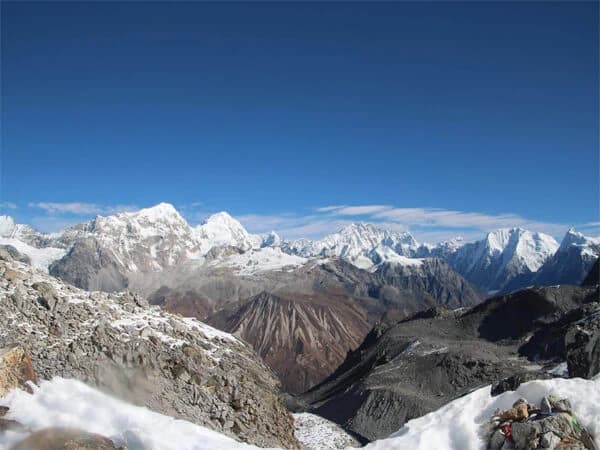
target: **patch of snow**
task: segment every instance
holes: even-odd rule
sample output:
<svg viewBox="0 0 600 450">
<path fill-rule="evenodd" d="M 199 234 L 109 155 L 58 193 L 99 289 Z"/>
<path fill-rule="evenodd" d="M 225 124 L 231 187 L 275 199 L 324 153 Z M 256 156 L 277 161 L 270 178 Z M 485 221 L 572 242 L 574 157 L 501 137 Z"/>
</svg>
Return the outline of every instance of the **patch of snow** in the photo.
<svg viewBox="0 0 600 450">
<path fill-rule="evenodd" d="M 438 354 L 447 353 L 448 351 L 448 347 L 442 347 L 438 348 L 435 348 L 430 350 L 426 350 L 422 351 L 421 355 L 425 356 L 433 354 Z"/>
<path fill-rule="evenodd" d="M 564 377 L 568 377 L 568 367 L 567 362 L 562 362 L 555 367 L 548 371 L 548 373 L 552 374 L 552 375 Z"/>
<path fill-rule="evenodd" d="M 281 270 L 298 267 L 304 265 L 308 260 L 302 257 L 285 253 L 278 248 L 268 247 L 258 249 L 253 249 L 241 254 L 232 255 L 222 260 L 216 260 L 210 263 L 216 267 L 233 267 L 239 275 L 252 275 L 260 272 L 269 271 Z"/>
<path fill-rule="evenodd" d="M 594 436 L 596 444 L 600 446 L 600 378 L 594 380 L 574 379 L 537 380 L 522 384 L 516 391 L 507 392 L 492 398 L 490 386 L 479 389 L 444 406 L 439 409 L 424 416 L 407 422 L 400 430 L 387 438 L 370 443 L 364 449 L 375 450 L 485 450 L 487 442 L 485 431 L 486 426 L 496 409 L 509 409 L 518 398 L 525 398 L 531 403 L 538 404 L 543 397 L 550 394 L 569 399 L 579 422 Z"/>
<path fill-rule="evenodd" d="M 317 415 L 306 413 L 300 413 L 298 414 L 293 414 L 295 421 L 295 434 L 298 441 L 305 446 L 307 450 L 334 450 L 348 448 L 357 448 L 361 445 L 351 436 L 347 433 L 338 425 Z"/>
<path fill-rule="evenodd" d="M 33 247 L 17 239 L 11 238 L 0 238 L 0 245 L 10 245 L 17 249 L 19 252 L 24 254 L 30 258 L 32 267 L 48 272 L 48 268 L 51 263 L 62 258 L 66 254 L 66 250 L 61 248 L 45 247 L 47 248 L 39 248 Z"/>
<path fill-rule="evenodd" d="M 5 418 L 15 420 L 35 431 L 51 427 L 76 428 L 87 432 L 100 434 L 112 440 L 118 446 L 126 446 L 130 449 L 159 450 L 210 450 L 257 449 L 258 447 L 238 442 L 217 432 L 204 427 L 153 412 L 144 407 L 134 406 L 109 396 L 76 380 L 56 377 L 49 381 L 42 381 L 39 387 L 33 387 L 34 393 L 30 394 L 18 389 L 14 390 L 0 400 L 0 404 L 10 408 Z M 27 436 L 22 433 L 8 432 L 0 435 L 0 448 L 8 448 Z"/>
</svg>

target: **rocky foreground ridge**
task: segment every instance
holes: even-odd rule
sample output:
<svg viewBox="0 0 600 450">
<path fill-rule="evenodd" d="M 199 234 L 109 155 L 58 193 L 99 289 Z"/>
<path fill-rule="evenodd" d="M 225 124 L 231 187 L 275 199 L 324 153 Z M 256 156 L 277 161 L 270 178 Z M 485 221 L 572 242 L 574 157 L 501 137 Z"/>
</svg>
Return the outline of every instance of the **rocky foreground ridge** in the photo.
<svg viewBox="0 0 600 450">
<path fill-rule="evenodd" d="M 293 419 L 279 398 L 279 384 L 270 371 L 249 347 L 229 334 L 221 332 L 193 319 L 183 318 L 150 306 L 139 297 L 127 292 L 115 294 L 83 291 L 60 281 L 17 260 L 6 251 L 0 251 L 0 348 L 10 347 L 16 342 L 29 348 L 34 368 L 40 378 L 49 379 L 56 376 L 75 378 L 108 391 L 123 399 L 167 415 L 185 419 L 247 442 L 266 447 L 299 448 L 294 433 Z"/>
</svg>

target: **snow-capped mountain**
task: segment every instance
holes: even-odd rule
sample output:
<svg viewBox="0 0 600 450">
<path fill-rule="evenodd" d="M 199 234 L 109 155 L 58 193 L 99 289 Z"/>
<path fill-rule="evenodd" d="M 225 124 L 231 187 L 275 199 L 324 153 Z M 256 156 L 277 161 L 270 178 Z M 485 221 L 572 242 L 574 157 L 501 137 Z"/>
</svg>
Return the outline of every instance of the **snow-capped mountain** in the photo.
<svg viewBox="0 0 600 450">
<path fill-rule="evenodd" d="M 369 255 L 373 255 L 373 250 L 377 248 L 387 248 L 397 255 L 409 257 L 416 255 L 418 244 L 412 235 L 408 232 L 396 232 L 380 228 L 372 224 L 364 223 L 352 223 L 336 233 L 331 234 L 320 240 L 314 241 L 302 239 L 287 243 L 285 250 L 293 254 L 306 257 L 329 257 L 334 256 L 343 258 L 362 268 L 368 268 L 377 263 L 381 262 L 381 260 L 374 261 Z M 384 254 L 380 252 L 379 258 Z"/>
<path fill-rule="evenodd" d="M 102 252 L 102 258 L 94 257 L 94 265 L 104 266 L 108 259 L 116 270 L 122 272 L 155 272 L 205 255 L 213 248 L 222 246 L 235 247 L 245 251 L 254 248 L 275 247 L 281 244 L 281 238 L 274 232 L 262 236 L 249 234 L 240 223 L 225 212 L 212 215 L 202 224 L 193 229 L 174 207 L 166 202 L 160 204 L 133 212 L 126 212 L 108 216 L 98 216 L 90 221 L 73 226 L 59 233 L 47 234 L 41 233 L 26 225 L 17 224 L 10 216 L 0 216 L 0 244 L 16 246 L 18 250 L 39 262 L 38 267 L 47 269 L 51 263 L 67 255 L 82 257 L 88 261 L 78 260 L 73 266 L 89 263 L 89 258 L 84 255 L 90 252 Z"/>
<path fill-rule="evenodd" d="M 138 211 L 121 213 L 105 217 L 99 216 L 89 222 L 65 230 L 57 239 L 67 245 L 72 244 L 79 240 L 87 238 L 93 238 L 105 249 L 112 252 L 118 262 L 128 271 L 134 272 L 141 271 L 159 271 L 165 268 L 183 262 L 201 252 L 202 247 L 195 237 L 194 231 L 172 205 L 165 203 L 161 203 L 153 207 L 142 209 Z"/>
<path fill-rule="evenodd" d="M 556 253 L 542 265 L 530 284 L 546 285 L 555 284 L 580 284 L 590 271 L 593 265 L 600 255 L 600 238 L 587 237 L 571 228 L 566 233 Z"/>
<path fill-rule="evenodd" d="M 535 272 L 555 253 L 559 246 L 555 239 L 548 235 L 519 228 L 505 228 L 488 233 L 485 239 L 453 248 L 453 243 L 446 243 L 431 251 L 432 256 L 437 256 L 436 252 L 450 263 L 453 268 L 467 279 L 485 291 L 500 291 L 513 279 L 522 275 Z"/>
</svg>

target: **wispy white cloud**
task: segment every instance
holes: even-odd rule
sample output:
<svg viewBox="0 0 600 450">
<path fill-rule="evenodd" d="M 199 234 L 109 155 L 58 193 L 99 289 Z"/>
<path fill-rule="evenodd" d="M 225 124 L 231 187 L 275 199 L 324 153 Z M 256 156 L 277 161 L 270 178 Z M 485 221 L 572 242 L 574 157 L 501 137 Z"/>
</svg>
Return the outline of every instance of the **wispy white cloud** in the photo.
<svg viewBox="0 0 600 450">
<path fill-rule="evenodd" d="M 328 206 L 317 208 L 316 207 L 315 211 L 320 212 L 329 212 L 340 209 L 346 207 L 346 205 L 331 205 L 333 206 Z"/>
<path fill-rule="evenodd" d="M 392 207 L 388 205 L 362 205 L 358 206 L 348 206 L 340 208 L 333 210 L 333 213 L 337 215 L 350 216 L 370 215 L 376 213 L 392 209 Z"/>
<path fill-rule="evenodd" d="M 387 205 L 374 204 L 352 206 L 344 205 L 316 208 L 313 213 L 305 215 L 292 214 L 268 215 L 251 214 L 236 217 L 248 230 L 255 233 L 261 233 L 274 230 L 287 239 L 304 238 L 320 238 L 327 234 L 332 233 L 357 220 L 371 222 L 381 227 L 399 231 L 410 230 L 418 240 L 425 242 L 435 242 L 460 236 L 467 240 L 480 239 L 487 232 L 498 228 L 519 227 L 547 233 L 560 238 L 568 228 L 566 224 L 544 222 L 528 219 L 516 214 L 491 214 L 432 208 L 399 208 Z"/>
<path fill-rule="evenodd" d="M 74 214 L 78 215 L 97 214 L 101 213 L 102 209 L 97 205 L 92 203 L 70 202 L 63 203 L 55 202 L 39 202 L 35 203 L 33 202 L 28 204 L 29 207 L 42 209 L 51 214 Z"/>
<path fill-rule="evenodd" d="M 15 203 L 11 202 L 6 202 L 0 202 L 0 209 L 10 209 L 12 210 L 17 209 L 17 205 Z"/>
<path fill-rule="evenodd" d="M 77 202 L 32 202 L 27 205 L 31 208 L 35 208 L 45 210 L 48 214 L 57 215 L 65 214 L 78 215 L 105 214 L 111 214 L 139 209 L 136 205 L 114 205 L 104 206 L 93 203 Z"/>
</svg>

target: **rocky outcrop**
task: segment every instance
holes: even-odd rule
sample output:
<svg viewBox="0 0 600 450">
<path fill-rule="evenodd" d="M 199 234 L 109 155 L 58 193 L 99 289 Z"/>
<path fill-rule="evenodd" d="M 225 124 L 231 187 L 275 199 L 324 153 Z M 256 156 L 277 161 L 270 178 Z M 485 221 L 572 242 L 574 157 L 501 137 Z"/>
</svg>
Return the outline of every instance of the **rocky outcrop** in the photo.
<svg viewBox="0 0 600 450">
<path fill-rule="evenodd" d="M 37 383 L 37 377 L 33 367 L 29 352 L 26 347 L 19 345 L 12 345 L 0 349 L 0 397 L 2 397 L 12 390 L 18 388 L 30 391 L 28 382 Z"/>
<path fill-rule="evenodd" d="M 579 377 L 589 379 L 600 373 L 600 306 L 593 313 L 571 325 L 566 334 L 565 339 L 566 358 L 570 377 Z"/>
<path fill-rule="evenodd" d="M 0 259 L 7 261 L 14 260 L 28 264 L 31 264 L 31 259 L 26 255 L 18 251 L 14 246 L 10 245 L 0 245 Z"/>
<path fill-rule="evenodd" d="M 228 306 L 207 320 L 209 324 L 238 336 L 250 344 L 279 377 L 286 392 L 298 393 L 303 392 L 322 380 L 341 364 L 348 351 L 355 349 L 362 341 L 370 327 L 366 320 L 366 314 L 364 310 L 343 298 L 316 296 L 280 296 L 264 292 L 245 301 Z"/>
<path fill-rule="evenodd" d="M 179 317 L 150 306 L 141 298 L 127 292 L 115 294 L 82 291 L 21 263 L 0 261 L 0 347 L 16 341 L 27 345 L 31 354 L 34 368 L 40 377 L 46 379 L 56 376 L 75 378 L 108 391 L 119 397 L 162 413 L 185 419 L 260 446 L 295 448 L 299 445 L 293 435 L 293 419 L 280 400 L 277 380 L 249 347 L 230 335 L 216 330 L 198 321 Z"/>
<path fill-rule="evenodd" d="M 105 248 L 94 238 L 87 238 L 76 242 L 64 257 L 50 265 L 49 273 L 54 276 L 85 290 L 98 290 L 108 292 L 120 291 L 127 287 L 128 282 L 125 275 L 126 270 L 111 250 Z"/>
</svg>

